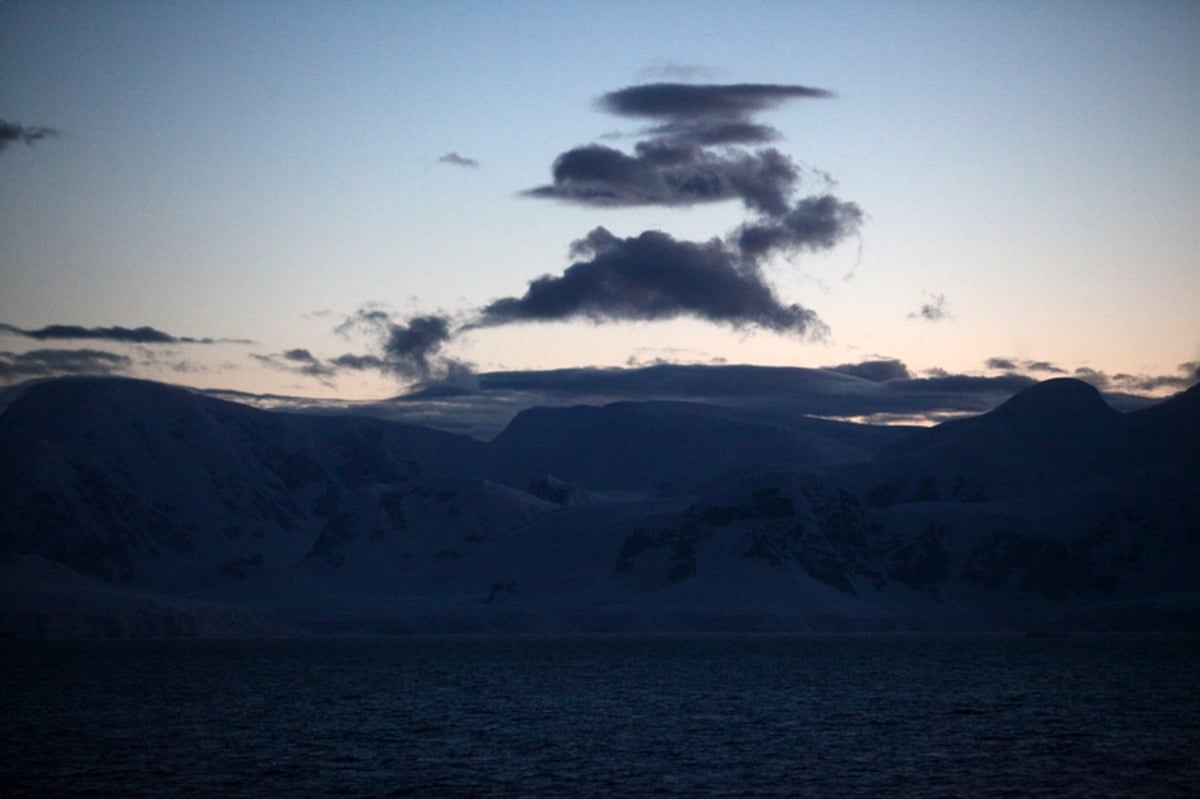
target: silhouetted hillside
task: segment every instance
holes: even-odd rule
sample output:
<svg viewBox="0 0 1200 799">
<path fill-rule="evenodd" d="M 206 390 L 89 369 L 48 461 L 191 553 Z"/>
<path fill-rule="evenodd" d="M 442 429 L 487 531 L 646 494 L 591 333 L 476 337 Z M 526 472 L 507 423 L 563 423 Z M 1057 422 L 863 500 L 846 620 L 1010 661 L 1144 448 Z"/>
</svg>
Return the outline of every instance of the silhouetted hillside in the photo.
<svg viewBox="0 0 1200 799">
<path fill-rule="evenodd" d="M 1058 379 L 1029 388 L 989 413 L 914 432 L 692 403 L 637 402 L 526 411 L 491 443 L 380 419 L 261 411 L 160 384 L 129 380 L 76 378 L 30 384 L 0 413 L 0 612 L 6 632 L 18 635 L 223 634 L 304 629 L 704 629 L 738 627 L 798 629 L 1190 626 L 1200 618 L 1200 395 L 1195 388 L 1146 410 L 1119 414 L 1085 383 Z"/>
</svg>

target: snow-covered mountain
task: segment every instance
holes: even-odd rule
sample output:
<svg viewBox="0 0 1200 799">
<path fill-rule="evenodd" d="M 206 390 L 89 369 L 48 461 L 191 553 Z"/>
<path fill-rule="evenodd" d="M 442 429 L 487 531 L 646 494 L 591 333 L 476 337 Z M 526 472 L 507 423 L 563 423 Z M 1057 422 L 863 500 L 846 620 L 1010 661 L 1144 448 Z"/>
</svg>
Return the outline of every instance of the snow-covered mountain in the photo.
<svg viewBox="0 0 1200 799">
<path fill-rule="evenodd" d="M 829 629 L 1200 626 L 1200 390 L 1195 388 L 1146 410 L 1119 414 L 1085 383 L 1059 379 L 1036 385 L 987 414 L 920 430 L 847 424 L 759 410 L 679 402 L 633 402 L 525 411 L 491 442 L 379 419 L 263 411 L 162 384 L 114 378 L 69 378 L 28 385 L 0 414 L 0 628 L 9 635 L 237 634 L 310 630 Z"/>
<path fill-rule="evenodd" d="M 493 457 L 512 478 L 532 477 L 547 471 L 563 479 L 596 488 L 613 489 L 657 488 L 663 491 L 692 491 L 697 484 L 732 470 L 824 465 L 851 462 L 871 457 L 878 449 L 903 437 L 910 429 L 847 424 L 791 414 L 685 402 L 643 401 L 603 405 L 529 409 L 518 414 L 492 444 Z"/>
<path fill-rule="evenodd" d="M 1153 408 L 1124 415 L 1110 409 L 1090 386 L 1073 380 L 1053 380 L 1024 391 L 990 413 L 913 433 L 867 461 L 808 472 L 789 471 L 716 482 L 677 523 L 629 538 L 623 566 L 636 571 L 644 554 L 667 561 L 657 569 L 667 582 L 702 575 L 713 559 L 728 564 L 730 551 L 798 571 L 905 625 L 1058 626 L 1195 625 L 1200 573 L 1200 389 L 1194 388 Z"/>
</svg>

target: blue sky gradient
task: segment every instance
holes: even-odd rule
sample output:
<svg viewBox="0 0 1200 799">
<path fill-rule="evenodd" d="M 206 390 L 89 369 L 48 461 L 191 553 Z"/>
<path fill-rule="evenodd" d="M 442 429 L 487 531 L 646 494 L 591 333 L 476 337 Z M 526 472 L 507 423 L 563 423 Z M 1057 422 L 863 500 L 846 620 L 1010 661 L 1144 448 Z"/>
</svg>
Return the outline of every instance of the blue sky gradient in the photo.
<svg viewBox="0 0 1200 799">
<path fill-rule="evenodd" d="M 674 362 L 822 366 L 896 358 L 916 373 L 991 374 L 1044 362 L 1069 375 L 1185 379 L 1200 357 L 1200 58 L 1200 5 L 1190 2 L 838 3 L 538 3 L 68 2 L 0 2 L 0 118 L 13 125 L 52 127 L 58 136 L 7 141 L 0 153 L 0 373 L 6 383 L 38 375 L 34 353 L 53 348 L 105 352 L 129 359 L 112 371 L 200 386 L 323 397 L 384 397 L 412 385 L 395 370 L 332 368 L 337 356 L 385 357 L 384 327 L 344 323 L 366 309 L 404 326 L 411 317 L 438 313 L 461 324 L 499 297 L 521 297 L 532 280 L 570 266 L 569 246 L 600 225 L 619 238 L 655 231 L 695 243 L 726 236 L 749 217 L 738 201 L 676 207 L 597 208 L 523 196 L 548 182 L 556 156 L 590 142 L 631 152 L 646 121 L 607 114 L 595 104 L 604 93 L 647 82 L 797 84 L 828 89 L 834 98 L 794 100 L 754 115 L 782 135 L 773 145 L 802 167 L 797 197 L 831 191 L 865 213 L 859 232 L 832 249 L 770 258 L 761 274 L 782 302 L 811 310 L 829 329 L 824 339 L 699 320 L 524 323 L 472 329 L 453 336 L 441 352 L 448 362 L 481 372 Z M 163 343 L 30 336 L 49 325 L 156 329 L 176 340 Z"/>
</svg>

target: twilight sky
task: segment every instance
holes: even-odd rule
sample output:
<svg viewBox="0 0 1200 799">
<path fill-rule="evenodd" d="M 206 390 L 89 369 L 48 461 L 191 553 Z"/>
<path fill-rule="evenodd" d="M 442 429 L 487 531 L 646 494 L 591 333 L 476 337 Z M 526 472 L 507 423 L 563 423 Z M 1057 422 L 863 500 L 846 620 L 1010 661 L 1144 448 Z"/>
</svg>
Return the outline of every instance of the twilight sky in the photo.
<svg viewBox="0 0 1200 799">
<path fill-rule="evenodd" d="M 101 371 L 253 393 L 368 399 L 476 380 L 477 373 L 578 375 L 586 367 L 735 364 L 828 368 L 859 380 L 1081 376 L 1112 392 L 1177 391 L 1196 379 L 1200 346 L 1200 5 L 1194 2 L 762 3 L 73 2 L 5 0 L 0 18 L 0 384 L 51 374 Z"/>
</svg>

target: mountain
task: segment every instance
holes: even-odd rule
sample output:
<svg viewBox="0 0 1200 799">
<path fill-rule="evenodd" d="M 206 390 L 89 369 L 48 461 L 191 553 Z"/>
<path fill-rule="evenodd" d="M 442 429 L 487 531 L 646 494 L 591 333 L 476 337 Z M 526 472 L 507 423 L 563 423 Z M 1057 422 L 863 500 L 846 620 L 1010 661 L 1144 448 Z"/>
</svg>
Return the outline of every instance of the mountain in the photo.
<svg viewBox="0 0 1200 799">
<path fill-rule="evenodd" d="M 162 385 L 117 379 L 70 379 L 35 385 L 10 404 L 0 419 L 0 552 L 40 555 L 94 577 L 147 587 L 193 588 L 223 573 L 306 556 L 313 546 L 310 536 L 348 525 L 395 525 L 391 497 L 409 483 L 428 482 L 469 460 L 478 449 L 478 443 L 428 429 L 347 417 L 304 417 L 264 412 Z"/>
<path fill-rule="evenodd" d="M 264 411 L 167 385 L 117 378 L 64 378 L 29 385 L 10 396 L 0 418 L 0 632 L 13 635 L 289 634 L 306 630 L 835 629 L 1189 626 L 1200 619 L 1200 395 L 1195 388 L 1143 411 L 1117 413 L 1083 382 L 1056 379 L 1029 388 L 987 414 L 920 430 L 853 425 L 773 412 L 693 403 L 651 401 L 525 410 L 492 442 L 374 418 Z"/>
<path fill-rule="evenodd" d="M 870 457 L 883 446 L 904 436 L 910 429 L 856 425 L 766 411 L 684 402 L 645 401 L 559 408 L 534 408 L 519 413 L 502 433 L 491 442 L 495 462 L 514 475 L 532 477 L 545 470 L 568 481 L 598 488 L 631 490 L 649 487 L 675 491 L 692 491 L 697 484 L 736 469 L 760 469 L 850 462 Z"/>
<path fill-rule="evenodd" d="M 913 433 L 867 461 L 807 473 L 790 471 L 717 482 L 674 524 L 627 539 L 626 568 L 638 570 L 645 552 L 668 561 L 657 570 L 665 582 L 724 568 L 731 551 L 798 571 L 905 625 L 1056 626 L 1194 625 L 1200 621 L 1200 403 L 1197 388 L 1154 407 L 1124 415 L 1110 409 L 1090 386 L 1074 380 L 1051 380 L 1024 391 L 989 413 Z"/>
</svg>

